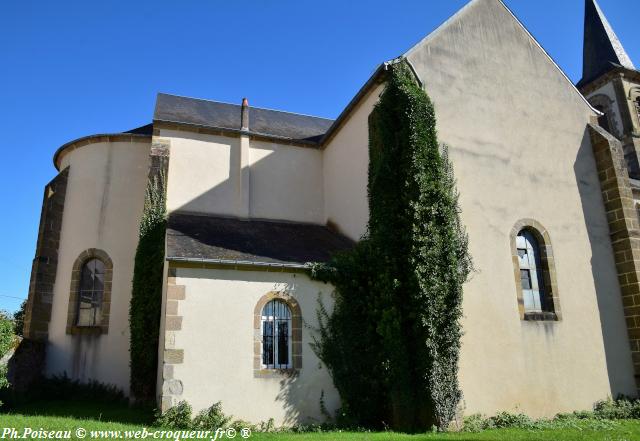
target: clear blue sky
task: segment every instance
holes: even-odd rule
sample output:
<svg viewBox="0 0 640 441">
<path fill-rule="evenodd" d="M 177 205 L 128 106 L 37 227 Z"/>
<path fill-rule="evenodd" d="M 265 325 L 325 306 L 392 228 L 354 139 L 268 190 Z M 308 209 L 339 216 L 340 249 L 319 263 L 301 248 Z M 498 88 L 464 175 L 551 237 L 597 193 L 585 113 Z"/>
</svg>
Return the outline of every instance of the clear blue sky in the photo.
<svg viewBox="0 0 640 441">
<path fill-rule="evenodd" d="M 413 0 L 409 1 L 349 0 L 218 0 L 156 1 L 4 0 L 0 8 L 0 117 L 2 173 L 0 177 L 0 309 L 15 310 L 27 293 L 37 234 L 43 187 L 56 173 L 50 158 L 61 144 L 88 134 L 118 132 L 146 124 L 150 121 L 157 91 L 238 103 L 246 95 L 251 105 L 335 118 L 380 62 L 399 56 L 465 4 L 465 0 Z M 509 0 L 505 1 L 574 82 L 581 77 L 583 0 Z M 638 0 L 600 0 L 601 6 L 634 62 L 640 66 L 640 41 L 637 29 L 640 6 Z"/>
</svg>

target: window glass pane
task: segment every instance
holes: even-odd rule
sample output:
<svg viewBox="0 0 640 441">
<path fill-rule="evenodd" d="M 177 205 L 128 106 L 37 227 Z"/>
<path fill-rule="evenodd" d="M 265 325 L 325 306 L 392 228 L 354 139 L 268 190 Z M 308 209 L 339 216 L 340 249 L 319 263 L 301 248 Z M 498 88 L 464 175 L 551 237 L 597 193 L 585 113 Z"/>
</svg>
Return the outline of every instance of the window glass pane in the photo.
<svg viewBox="0 0 640 441">
<path fill-rule="evenodd" d="M 81 270 L 80 289 L 78 293 L 78 315 L 77 324 L 80 326 L 95 326 L 100 324 L 101 310 L 104 288 L 104 263 L 97 259 L 93 259 L 86 262 L 83 266 Z"/>
<path fill-rule="evenodd" d="M 264 365 L 272 365 L 274 361 L 273 332 L 273 322 L 269 321 L 265 321 L 263 324 L 263 361 L 262 361 Z"/>
<path fill-rule="evenodd" d="M 525 270 L 520 270 L 520 274 L 522 289 L 526 290 L 530 290 L 532 287 L 531 281 L 530 272 L 528 269 L 523 269 Z"/>
<path fill-rule="evenodd" d="M 291 315 L 290 309 L 286 302 L 276 299 L 268 302 L 264 307 L 262 311 L 263 357 L 262 361 L 264 365 L 277 368 L 285 368 L 289 367 L 289 338 Z"/>
<path fill-rule="evenodd" d="M 284 366 L 288 365 L 288 323 L 285 321 L 279 321 L 278 324 L 278 364 Z"/>
<path fill-rule="evenodd" d="M 84 265 L 81 271 L 81 277 L 80 288 L 83 290 L 89 290 L 93 289 L 93 273 L 89 267 L 88 265 Z"/>
</svg>

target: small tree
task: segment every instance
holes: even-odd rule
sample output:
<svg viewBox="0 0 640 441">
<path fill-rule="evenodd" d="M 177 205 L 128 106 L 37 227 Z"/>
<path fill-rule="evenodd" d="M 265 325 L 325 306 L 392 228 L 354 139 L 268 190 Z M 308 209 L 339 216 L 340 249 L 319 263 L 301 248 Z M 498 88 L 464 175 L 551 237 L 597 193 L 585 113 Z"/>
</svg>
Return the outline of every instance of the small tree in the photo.
<svg viewBox="0 0 640 441">
<path fill-rule="evenodd" d="M 21 304 L 18 310 L 13 314 L 13 318 L 15 330 L 15 334 L 21 337 L 23 337 L 24 324 L 24 320 L 27 303 L 27 298 Z"/>
<path fill-rule="evenodd" d="M 10 351 L 14 344 L 15 335 L 14 332 L 14 324 L 10 314 L 0 310 L 0 358 L 2 358 Z M 0 389 L 9 387 L 9 382 L 7 378 L 7 363 L 0 364 Z M 0 400 L 0 406 L 3 404 Z"/>
</svg>

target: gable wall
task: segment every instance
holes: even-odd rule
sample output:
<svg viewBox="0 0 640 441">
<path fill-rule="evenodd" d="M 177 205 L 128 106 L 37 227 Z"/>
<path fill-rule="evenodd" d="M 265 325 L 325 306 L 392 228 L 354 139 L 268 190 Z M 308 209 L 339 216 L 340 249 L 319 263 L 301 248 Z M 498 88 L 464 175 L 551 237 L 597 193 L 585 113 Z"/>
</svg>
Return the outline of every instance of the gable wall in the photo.
<svg viewBox="0 0 640 441">
<path fill-rule="evenodd" d="M 467 413 L 518 409 L 533 416 L 550 415 L 560 411 L 590 408 L 594 401 L 622 392 L 634 394 L 632 371 L 619 290 L 602 198 L 586 126 L 594 112 L 498 0 L 476 0 L 446 25 L 407 54 L 435 104 L 440 142 L 448 143 L 458 183 L 463 221 L 467 228 L 477 271 L 465 287 L 463 344 L 460 375 Z M 552 241 L 562 318 L 559 322 L 528 322 L 519 317 L 509 235 L 518 219 L 533 218 L 545 227 Z"/>
</svg>

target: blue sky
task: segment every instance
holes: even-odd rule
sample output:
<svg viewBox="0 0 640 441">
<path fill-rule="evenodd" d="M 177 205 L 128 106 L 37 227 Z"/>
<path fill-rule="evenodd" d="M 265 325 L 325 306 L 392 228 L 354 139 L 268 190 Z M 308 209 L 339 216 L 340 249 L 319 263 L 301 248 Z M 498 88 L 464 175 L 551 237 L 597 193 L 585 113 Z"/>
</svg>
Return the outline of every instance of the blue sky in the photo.
<svg viewBox="0 0 640 441">
<path fill-rule="evenodd" d="M 362 1 L 358 0 L 214 0 L 156 1 L 4 0 L 0 8 L 0 117 L 2 173 L 0 177 L 0 232 L 0 309 L 15 310 L 28 292 L 31 262 L 34 256 L 43 187 L 56 173 L 50 158 L 61 144 L 84 135 L 124 131 L 150 122 L 157 91 L 237 103 L 246 95 L 251 105 L 335 118 L 380 62 L 399 56 L 467 2 L 463 0 Z M 580 79 L 582 58 L 582 31 L 584 0 L 506 0 L 508 5 L 574 82 Z M 601 6 L 634 62 L 640 65 L 640 42 L 637 31 L 640 3 L 636 0 L 600 0 Z"/>
</svg>

